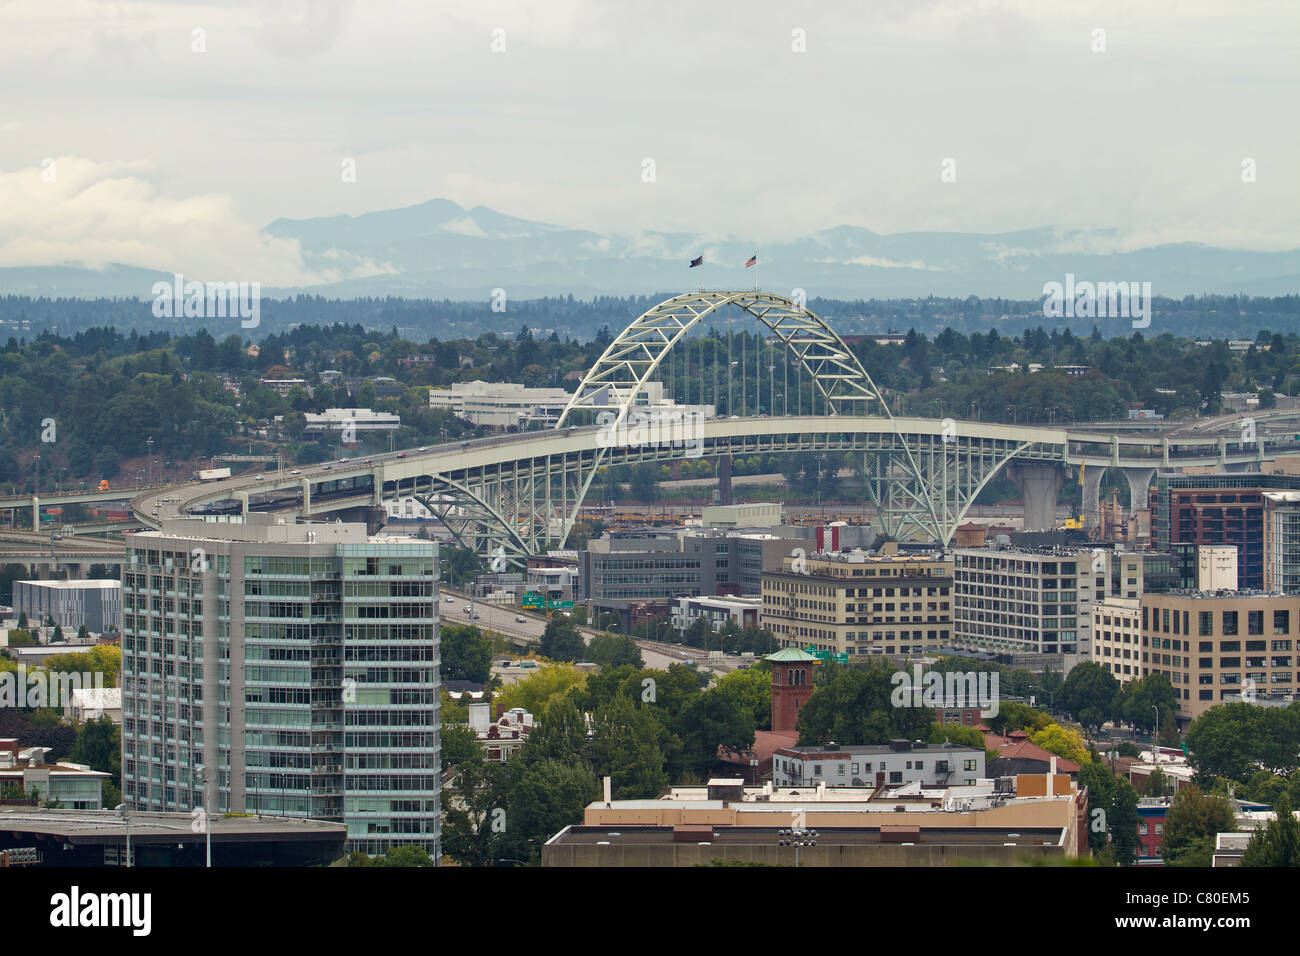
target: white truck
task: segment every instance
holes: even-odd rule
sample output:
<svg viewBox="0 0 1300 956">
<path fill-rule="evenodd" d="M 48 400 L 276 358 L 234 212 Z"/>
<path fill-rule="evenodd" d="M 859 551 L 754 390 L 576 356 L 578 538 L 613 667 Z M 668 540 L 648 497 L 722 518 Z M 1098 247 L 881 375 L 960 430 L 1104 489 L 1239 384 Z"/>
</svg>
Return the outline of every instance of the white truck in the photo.
<svg viewBox="0 0 1300 956">
<path fill-rule="evenodd" d="M 203 470 L 199 470 L 198 477 L 200 481 L 215 481 L 229 478 L 232 471 L 228 468 L 220 468 Z"/>
</svg>

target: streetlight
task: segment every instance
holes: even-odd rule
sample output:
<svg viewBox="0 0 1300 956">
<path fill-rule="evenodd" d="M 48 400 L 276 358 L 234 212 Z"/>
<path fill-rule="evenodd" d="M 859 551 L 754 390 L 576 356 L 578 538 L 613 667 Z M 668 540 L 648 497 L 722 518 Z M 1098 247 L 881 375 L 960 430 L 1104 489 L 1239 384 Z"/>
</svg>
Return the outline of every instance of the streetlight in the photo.
<svg viewBox="0 0 1300 956">
<path fill-rule="evenodd" d="M 778 846 L 793 846 L 795 850 L 795 868 L 799 867 L 799 848 L 816 846 L 816 839 L 819 834 L 815 829 L 809 829 L 802 826 L 778 830 Z"/>
<path fill-rule="evenodd" d="M 1155 731 L 1153 737 L 1153 750 L 1152 759 L 1153 765 L 1158 765 L 1157 745 L 1158 739 L 1159 717 L 1159 710 L 1158 705 L 1152 704 L 1155 714 Z"/>
</svg>

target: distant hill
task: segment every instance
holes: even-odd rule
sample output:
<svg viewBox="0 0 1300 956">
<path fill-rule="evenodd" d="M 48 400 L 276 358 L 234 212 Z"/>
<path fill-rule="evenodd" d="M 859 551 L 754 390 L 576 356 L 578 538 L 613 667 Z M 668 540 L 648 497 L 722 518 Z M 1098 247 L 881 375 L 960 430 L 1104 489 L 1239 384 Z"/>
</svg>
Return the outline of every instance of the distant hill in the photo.
<svg viewBox="0 0 1300 956">
<path fill-rule="evenodd" d="M 1161 245 L 1120 252 L 1123 236 L 1117 230 L 1063 231 L 1047 227 L 999 234 L 917 232 L 882 235 L 860 226 L 840 225 L 762 248 L 733 236 L 656 232 L 620 236 L 517 218 L 478 205 L 468 210 L 447 199 L 434 199 L 417 205 L 350 216 L 274 220 L 263 231 L 271 236 L 298 240 L 307 269 L 359 276 L 309 288 L 263 288 L 264 296 L 283 296 L 305 291 L 334 298 L 383 296 L 483 300 L 499 287 L 512 299 L 560 295 L 643 295 L 666 289 L 750 287 L 757 280 L 764 289 L 804 288 L 809 298 L 866 299 L 935 296 L 1029 299 L 1041 298 L 1043 285 L 1072 273 L 1081 281 L 1150 281 L 1153 295 L 1172 298 L 1213 293 L 1278 296 L 1300 293 L 1300 250 L 1273 252 L 1226 249 L 1192 243 Z M 118 266 L 98 271 L 61 267 L 0 269 L 0 294 L 143 297 L 153 280 L 151 271 Z M 745 270 L 744 261 L 757 251 L 759 268 Z M 689 259 L 704 254 L 704 266 L 688 270 Z"/>
</svg>

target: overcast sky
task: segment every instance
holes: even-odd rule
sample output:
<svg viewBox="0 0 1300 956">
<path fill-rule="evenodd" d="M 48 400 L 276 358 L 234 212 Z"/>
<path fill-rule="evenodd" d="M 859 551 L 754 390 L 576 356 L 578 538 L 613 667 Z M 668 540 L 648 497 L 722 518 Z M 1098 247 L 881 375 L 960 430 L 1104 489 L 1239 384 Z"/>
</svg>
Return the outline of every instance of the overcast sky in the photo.
<svg viewBox="0 0 1300 956">
<path fill-rule="evenodd" d="M 1124 248 L 1164 241 L 1194 241 L 1251 249 L 1300 248 L 1300 5 L 1292 0 L 1119 0 L 1093 3 L 1052 0 L 754 0 L 354 2 L 343 0 L 257 0 L 217 3 L 0 0 L 0 266 L 121 263 L 173 271 L 259 277 L 270 285 L 311 281 L 293 244 L 258 236 L 273 218 L 357 214 L 441 197 L 517 216 L 612 233 L 664 230 L 775 241 L 846 223 L 885 233 L 942 230 L 991 233 L 1040 226 L 1119 230 L 1113 241 Z M 1255 183 L 1241 181 L 1246 159 L 1255 161 Z M 355 182 L 342 181 L 348 159 L 355 161 Z M 654 182 L 642 181 L 646 159 L 654 161 Z M 946 158 L 957 181 L 942 181 Z"/>
</svg>

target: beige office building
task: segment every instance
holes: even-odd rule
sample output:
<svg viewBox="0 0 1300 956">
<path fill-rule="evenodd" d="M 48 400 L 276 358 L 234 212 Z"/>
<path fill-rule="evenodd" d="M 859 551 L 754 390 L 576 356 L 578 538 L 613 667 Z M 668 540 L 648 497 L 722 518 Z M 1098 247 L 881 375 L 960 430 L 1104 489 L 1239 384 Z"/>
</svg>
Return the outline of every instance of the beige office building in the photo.
<svg viewBox="0 0 1300 956">
<path fill-rule="evenodd" d="M 1180 724 L 1200 716 L 1209 708 L 1242 696 L 1248 699 L 1296 693 L 1296 644 L 1300 636 L 1300 596 L 1261 592 L 1180 592 L 1146 593 L 1141 600 L 1141 677 L 1153 673 L 1167 674 L 1179 699 L 1178 717 Z"/>
<path fill-rule="evenodd" d="M 1140 598 L 1110 597 L 1092 606 L 1093 659 L 1112 674 L 1121 684 L 1141 677 L 1141 629 Z"/>
<path fill-rule="evenodd" d="M 852 655 L 905 655 L 922 653 L 927 645 L 949 644 L 952 625 L 952 562 L 940 555 L 920 556 L 874 555 L 858 551 L 852 553 L 785 557 L 781 570 L 762 574 L 762 626 L 770 630 L 781 647 L 805 647 Z"/>
</svg>

